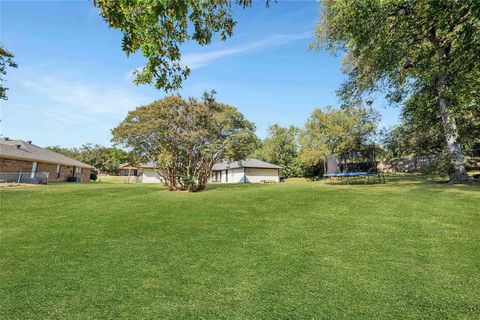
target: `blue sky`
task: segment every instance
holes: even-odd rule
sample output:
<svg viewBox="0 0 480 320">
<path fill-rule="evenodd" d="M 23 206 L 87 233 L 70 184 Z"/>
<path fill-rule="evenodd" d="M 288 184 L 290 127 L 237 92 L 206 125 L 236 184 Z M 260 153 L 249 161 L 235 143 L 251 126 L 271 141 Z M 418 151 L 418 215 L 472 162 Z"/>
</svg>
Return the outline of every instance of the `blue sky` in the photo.
<svg viewBox="0 0 480 320">
<path fill-rule="evenodd" d="M 14 54 L 19 69 L 10 69 L 7 78 L 9 101 L 1 102 L 2 136 L 34 141 L 39 146 L 58 145 L 69 147 L 79 146 L 88 142 L 110 145 L 110 130 L 120 122 L 129 110 L 165 96 L 165 92 L 159 91 L 150 86 L 137 86 L 132 83 L 131 71 L 143 65 L 144 59 L 140 54 L 127 58 L 121 50 L 121 33 L 108 28 L 90 1 L 1 1 L 0 41 Z M 267 8 L 261 3 L 255 3 L 253 8 L 243 10 L 236 8 L 234 14 L 238 22 L 233 37 L 222 43 L 218 38 L 209 46 L 203 47 L 190 43 L 183 46 L 184 60 L 193 70 L 179 92 L 184 96 L 199 96 L 205 91 L 216 90 L 218 100 L 236 107 L 257 126 L 257 134 L 263 138 L 269 125 L 274 123 L 302 126 L 313 108 L 339 105 L 335 93 L 345 77 L 340 73 L 341 57 L 333 57 L 326 52 L 308 50 L 307 46 L 312 40 L 313 30 L 319 15 L 319 4 L 313 1 L 282 1 Z M 398 110 L 378 102 L 374 105 L 382 114 L 382 126 L 391 126 L 397 122 Z"/>
</svg>

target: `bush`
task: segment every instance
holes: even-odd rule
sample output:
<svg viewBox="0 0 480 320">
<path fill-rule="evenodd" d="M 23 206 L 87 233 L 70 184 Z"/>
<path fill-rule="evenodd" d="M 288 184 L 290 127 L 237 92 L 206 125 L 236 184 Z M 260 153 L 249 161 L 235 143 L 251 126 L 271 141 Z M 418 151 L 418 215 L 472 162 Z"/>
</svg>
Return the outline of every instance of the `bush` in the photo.
<svg viewBox="0 0 480 320">
<path fill-rule="evenodd" d="M 465 157 L 466 167 L 466 169 L 471 171 L 476 170 L 480 170 L 480 157 Z"/>
<path fill-rule="evenodd" d="M 452 156 L 448 155 L 440 155 L 436 160 L 432 162 L 421 170 L 422 173 L 427 175 L 433 178 L 442 178 L 449 177 L 455 170 L 453 165 L 453 161 Z"/>
<path fill-rule="evenodd" d="M 95 182 L 97 180 L 98 176 L 96 171 L 92 170 L 90 174 L 90 180 L 93 180 Z"/>
</svg>

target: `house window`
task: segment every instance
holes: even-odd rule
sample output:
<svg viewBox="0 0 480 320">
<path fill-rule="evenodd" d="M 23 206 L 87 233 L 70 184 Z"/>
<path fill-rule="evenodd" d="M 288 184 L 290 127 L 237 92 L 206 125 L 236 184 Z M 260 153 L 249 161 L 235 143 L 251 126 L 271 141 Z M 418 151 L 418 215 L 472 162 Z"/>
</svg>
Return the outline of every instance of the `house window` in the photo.
<svg viewBox="0 0 480 320">
<path fill-rule="evenodd" d="M 57 165 L 56 170 L 56 176 L 58 180 L 60 177 L 61 170 L 61 166 L 59 165 Z"/>
<path fill-rule="evenodd" d="M 213 182 L 221 182 L 221 175 L 222 177 L 221 171 L 213 171 Z"/>
<path fill-rule="evenodd" d="M 31 177 L 32 179 L 34 178 L 37 171 L 38 165 L 38 163 L 37 162 L 33 162 L 32 165 Z"/>
</svg>

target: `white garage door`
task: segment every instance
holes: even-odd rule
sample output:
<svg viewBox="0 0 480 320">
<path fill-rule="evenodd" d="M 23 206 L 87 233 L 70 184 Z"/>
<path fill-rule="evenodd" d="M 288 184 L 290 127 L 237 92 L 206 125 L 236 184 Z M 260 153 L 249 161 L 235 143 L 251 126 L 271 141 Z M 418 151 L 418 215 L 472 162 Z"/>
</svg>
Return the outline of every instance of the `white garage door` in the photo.
<svg viewBox="0 0 480 320">
<path fill-rule="evenodd" d="M 152 170 L 144 170 L 142 176 L 142 182 L 145 183 L 162 183 L 163 181 L 163 180 L 158 174 L 158 173 Z"/>
</svg>

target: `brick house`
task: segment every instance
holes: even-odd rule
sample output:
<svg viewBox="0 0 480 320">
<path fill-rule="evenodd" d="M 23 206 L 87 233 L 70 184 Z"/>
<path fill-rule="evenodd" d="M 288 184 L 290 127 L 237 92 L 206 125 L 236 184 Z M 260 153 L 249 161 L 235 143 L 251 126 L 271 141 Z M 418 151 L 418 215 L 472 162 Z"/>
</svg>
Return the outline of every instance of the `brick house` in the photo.
<svg viewBox="0 0 480 320">
<path fill-rule="evenodd" d="M 48 181 L 65 181 L 73 177 L 80 178 L 80 181 L 89 181 L 90 177 L 90 172 L 93 167 L 89 165 L 35 145 L 30 141 L 16 140 L 12 140 L 8 138 L 0 139 L 0 173 L 4 174 L 13 173 L 21 173 L 28 176 L 29 175 L 33 178 L 38 173 L 44 173 L 48 175 Z"/>
</svg>

